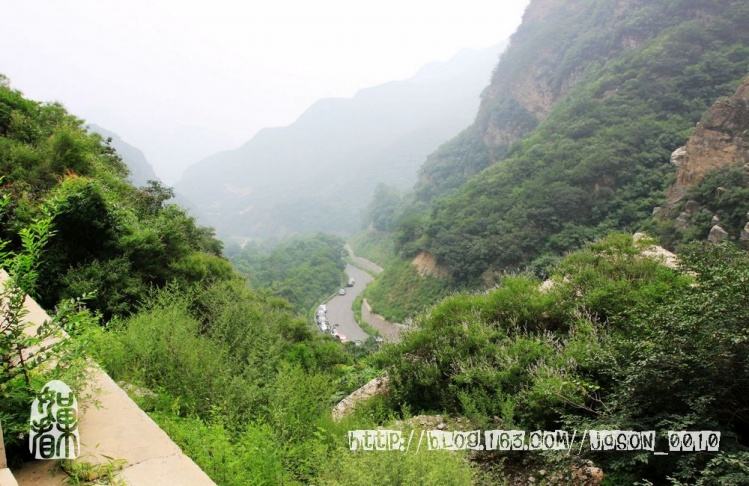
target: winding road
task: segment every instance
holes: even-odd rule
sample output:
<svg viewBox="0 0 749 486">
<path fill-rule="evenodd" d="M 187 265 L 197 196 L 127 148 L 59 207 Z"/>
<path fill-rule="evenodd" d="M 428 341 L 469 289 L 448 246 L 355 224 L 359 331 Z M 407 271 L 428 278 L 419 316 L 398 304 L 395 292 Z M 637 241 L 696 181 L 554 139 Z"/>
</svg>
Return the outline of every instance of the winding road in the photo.
<svg viewBox="0 0 749 486">
<path fill-rule="evenodd" d="M 338 330 L 351 341 L 366 341 L 369 336 L 356 322 L 352 308 L 355 299 L 366 287 L 373 279 L 371 275 L 351 264 L 347 264 L 345 271 L 349 278 L 355 278 L 355 285 L 352 287 L 346 287 L 346 295 L 336 295 L 327 302 L 327 312 L 328 320 L 332 326 L 338 325 Z"/>
<path fill-rule="evenodd" d="M 352 260 L 357 265 L 347 264 L 345 270 L 348 278 L 354 278 L 356 284 L 352 287 L 346 287 L 346 295 L 336 295 L 326 302 L 328 320 L 332 326 L 337 324 L 339 332 L 346 336 L 349 341 L 366 341 L 369 336 L 357 323 L 352 309 L 354 301 L 364 290 L 373 279 L 371 273 L 377 274 L 381 272 L 382 268 L 367 259 L 355 255 L 347 244 L 346 248 Z M 400 338 L 400 334 L 404 326 L 388 322 L 384 318 L 373 313 L 367 303 L 362 304 L 362 319 L 379 331 L 386 342 L 397 342 Z M 366 268 L 370 273 L 361 269 Z"/>
</svg>

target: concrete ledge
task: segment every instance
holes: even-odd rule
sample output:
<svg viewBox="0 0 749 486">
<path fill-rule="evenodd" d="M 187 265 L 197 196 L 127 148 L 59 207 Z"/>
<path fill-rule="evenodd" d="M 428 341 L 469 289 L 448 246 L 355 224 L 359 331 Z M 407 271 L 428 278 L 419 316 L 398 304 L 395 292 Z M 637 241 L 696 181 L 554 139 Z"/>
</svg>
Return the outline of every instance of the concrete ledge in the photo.
<svg viewBox="0 0 749 486">
<path fill-rule="evenodd" d="M 215 484 L 168 436 L 98 365 L 92 364 L 88 377 L 88 384 L 91 397 L 79 396 L 79 419 L 80 453 L 78 460 L 94 464 L 121 459 L 128 461 L 117 476 L 132 485 L 158 485 L 171 484 L 203 486 Z M 57 461 L 40 461 L 26 463 L 11 474 L 8 469 L 1 469 L 0 486 L 54 486 L 66 484 L 67 475 L 60 468 L 56 467 Z M 26 298 L 28 329 L 34 329 L 50 317 L 33 299 Z M 8 275 L 0 269 L 0 286 Z"/>
<path fill-rule="evenodd" d="M 19 486 L 10 470 L 8 468 L 0 469 L 0 486 Z"/>
</svg>

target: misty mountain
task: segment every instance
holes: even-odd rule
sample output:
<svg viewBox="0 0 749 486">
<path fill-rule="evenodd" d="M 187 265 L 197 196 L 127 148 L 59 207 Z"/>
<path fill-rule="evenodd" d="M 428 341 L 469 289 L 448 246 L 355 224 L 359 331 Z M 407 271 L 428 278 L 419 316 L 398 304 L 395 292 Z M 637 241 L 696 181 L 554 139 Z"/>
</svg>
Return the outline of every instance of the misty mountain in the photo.
<svg viewBox="0 0 749 486">
<path fill-rule="evenodd" d="M 106 139 L 111 137 L 111 144 L 119 154 L 130 171 L 128 179 L 132 184 L 138 187 L 145 185 L 150 180 L 158 180 L 158 179 L 152 167 L 141 150 L 127 143 L 117 134 L 94 124 L 89 124 L 87 129 L 100 135 Z"/>
<path fill-rule="evenodd" d="M 502 48 L 497 46 L 485 49 L 461 51 L 449 61 L 429 64 L 408 80 L 392 82 L 359 91 L 353 98 L 323 99 L 314 104 L 288 127 L 264 129 L 239 148 L 213 155 L 189 168 L 175 188 L 200 207 L 202 223 L 214 226 L 222 237 L 260 238 L 319 231 L 343 234 L 356 230 L 360 224 L 360 216 L 378 182 L 408 189 L 416 180 L 416 171 L 427 155 L 472 121 L 478 108 L 481 89 L 487 85 Z"/>
</svg>

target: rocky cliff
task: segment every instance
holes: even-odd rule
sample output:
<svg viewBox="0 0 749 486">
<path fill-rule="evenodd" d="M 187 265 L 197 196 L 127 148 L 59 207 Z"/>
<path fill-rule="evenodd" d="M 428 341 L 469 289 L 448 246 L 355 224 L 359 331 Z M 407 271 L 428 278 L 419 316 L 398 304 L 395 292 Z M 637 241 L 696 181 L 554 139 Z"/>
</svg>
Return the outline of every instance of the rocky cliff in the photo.
<svg viewBox="0 0 749 486">
<path fill-rule="evenodd" d="M 677 167 L 676 179 L 667 192 L 667 202 L 665 208 L 655 208 L 654 213 L 668 245 L 675 246 L 682 242 L 697 239 L 706 239 L 715 243 L 736 239 L 749 246 L 749 77 L 745 77 L 733 95 L 718 99 L 704 115 L 685 145 L 678 148 L 671 154 L 671 163 Z"/>
<path fill-rule="evenodd" d="M 749 77 L 745 77 L 733 96 L 719 99 L 710 109 L 699 123 L 686 145 L 677 149 L 673 154 L 671 160 L 677 167 L 676 181 L 668 190 L 668 201 L 671 206 L 683 199 L 689 189 L 702 182 L 708 173 L 727 166 L 749 164 Z"/>
</svg>

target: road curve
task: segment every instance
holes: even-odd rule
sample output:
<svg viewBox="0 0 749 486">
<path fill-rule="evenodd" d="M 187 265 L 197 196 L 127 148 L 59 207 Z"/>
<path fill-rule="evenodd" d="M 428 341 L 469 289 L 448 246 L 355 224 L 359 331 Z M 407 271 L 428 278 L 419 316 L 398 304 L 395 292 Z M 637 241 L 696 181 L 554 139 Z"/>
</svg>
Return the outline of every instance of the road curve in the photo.
<svg viewBox="0 0 749 486">
<path fill-rule="evenodd" d="M 352 308 L 353 302 L 357 296 L 363 292 L 366 287 L 373 279 L 370 274 L 350 264 L 347 264 L 345 271 L 349 278 L 355 278 L 355 285 L 352 287 L 345 287 L 346 293 L 344 296 L 336 295 L 327 302 L 327 316 L 331 326 L 338 325 L 338 330 L 351 341 L 366 341 L 369 336 L 356 322 Z"/>
</svg>

